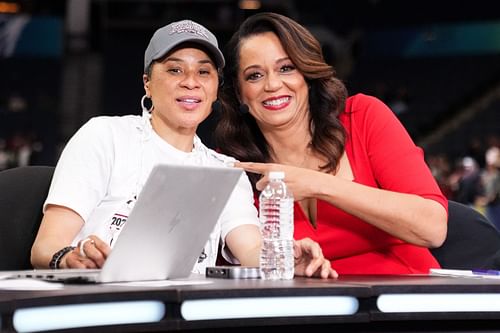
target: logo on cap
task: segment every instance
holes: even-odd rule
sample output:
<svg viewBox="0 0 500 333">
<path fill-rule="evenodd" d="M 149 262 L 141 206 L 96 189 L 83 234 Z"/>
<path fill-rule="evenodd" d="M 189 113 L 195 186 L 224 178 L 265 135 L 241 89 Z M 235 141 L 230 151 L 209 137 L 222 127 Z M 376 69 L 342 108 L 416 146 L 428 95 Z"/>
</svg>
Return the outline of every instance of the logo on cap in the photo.
<svg viewBox="0 0 500 333">
<path fill-rule="evenodd" d="M 209 38 L 207 32 L 207 30 L 202 26 L 194 22 L 190 21 L 183 21 L 172 24 L 169 34 L 170 35 L 174 34 L 175 33 L 188 33 L 195 34 L 199 36 L 203 37 L 208 40 Z"/>
</svg>

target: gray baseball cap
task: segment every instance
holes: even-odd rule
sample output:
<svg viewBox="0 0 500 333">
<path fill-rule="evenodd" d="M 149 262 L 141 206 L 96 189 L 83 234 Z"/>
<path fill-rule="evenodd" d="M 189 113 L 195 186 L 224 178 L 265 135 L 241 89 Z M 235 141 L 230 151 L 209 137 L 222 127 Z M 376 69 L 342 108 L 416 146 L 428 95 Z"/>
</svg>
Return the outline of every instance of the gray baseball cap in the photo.
<svg viewBox="0 0 500 333">
<path fill-rule="evenodd" d="M 221 69 L 225 66 L 225 61 L 222 52 L 220 51 L 216 37 L 207 29 L 203 26 L 191 20 L 183 20 L 181 21 L 171 23 L 157 30 L 153 35 L 145 52 L 144 65 L 144 72 L 146 73 L 152 62 L 164 56 L 175 47 L 182 43 L 187 42 L 197 43 L 204 47 L 214 58 L 217 68 Z"/>
</svg>

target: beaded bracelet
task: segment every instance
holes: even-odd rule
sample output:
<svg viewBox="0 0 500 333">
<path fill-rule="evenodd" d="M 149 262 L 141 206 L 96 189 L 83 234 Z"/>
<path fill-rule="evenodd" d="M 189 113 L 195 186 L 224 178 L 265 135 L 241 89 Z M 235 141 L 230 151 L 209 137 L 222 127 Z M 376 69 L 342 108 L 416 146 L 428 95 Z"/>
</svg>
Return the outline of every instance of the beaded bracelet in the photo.
<svg viewBox="0 0 500 333">
<path fill-rule="evenodd" d="M 60 262 L 63 256 L 69 252 L 75 249 L 75 247 L 73 246 L 67 246 L 60 250 L 55 253 L 52 258 L 49 264 L 49 267 L 52 269 L 58 269 L 60 264 Z"/>
</svg>

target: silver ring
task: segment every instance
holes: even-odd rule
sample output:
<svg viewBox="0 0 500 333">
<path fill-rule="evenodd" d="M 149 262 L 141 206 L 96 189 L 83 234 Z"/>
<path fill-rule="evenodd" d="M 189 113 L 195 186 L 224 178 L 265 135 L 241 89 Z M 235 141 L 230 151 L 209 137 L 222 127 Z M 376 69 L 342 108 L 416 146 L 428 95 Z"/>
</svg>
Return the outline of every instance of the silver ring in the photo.
<svg viewBox="0 0 500 333">
<path fill-rule="evenodd" d="M 90 238 L 86 238 L 80 242 L 79 249 L 80 255 L 83 257 L 87 257 L 86 252 L 85 254 L 84 247 L 85 243 L 90 241 L 93 244 L 95 244 L 94 240 L 93 240 Z"/>
</svg>

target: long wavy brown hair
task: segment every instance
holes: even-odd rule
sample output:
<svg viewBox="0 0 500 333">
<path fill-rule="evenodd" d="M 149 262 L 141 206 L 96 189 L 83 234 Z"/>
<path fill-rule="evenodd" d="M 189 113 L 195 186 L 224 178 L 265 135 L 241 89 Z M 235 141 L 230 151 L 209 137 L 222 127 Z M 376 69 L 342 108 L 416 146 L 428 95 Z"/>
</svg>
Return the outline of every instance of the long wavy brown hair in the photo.
<svg viewBox="0 0 500 333">
<path fill-rule="evenodd" d="M 265 139 L 254 118 L 247 112 L 241 112 L 241 106 L 239 100 L 238 72 L 241 44 L 249 37 L 267 32 L 275 33 L 284 49 L 295 66 L 304 76 L 309 86 L 309 101 L 311 144 L 312 150 L 325 158 L 327 163 L 321 166 L 321 170 L 328 172 L 335 170 L 344 151 L 345 130 L 339 120 L 339 116 L 344 109 L 347 96 L 347 91 L 344 85 L 336 76 L 334 68 L 325 62 L 320 43 L 307 29 L 295 21 L 285 16 L 274 13 L 258 13 L 246 19 L 225 46 L 225 56 L 228 61 L 224 73 L 224 84 L 221 89 L 220 96 L 221 107 L 214 136 L 218 150 L 241 161 L 264 162 L 271 162 L 271 148 Z M 250 174 L 250 178 L 254 186 L 259 176 Z"/>
</svg>

